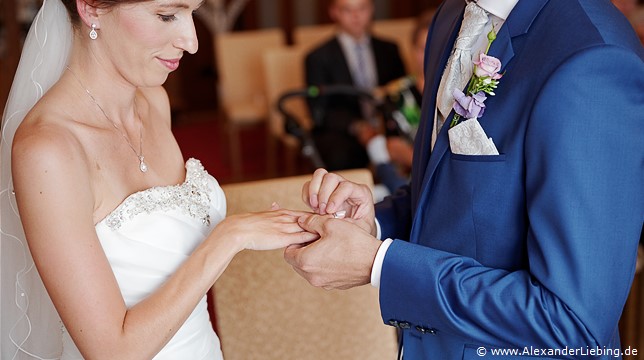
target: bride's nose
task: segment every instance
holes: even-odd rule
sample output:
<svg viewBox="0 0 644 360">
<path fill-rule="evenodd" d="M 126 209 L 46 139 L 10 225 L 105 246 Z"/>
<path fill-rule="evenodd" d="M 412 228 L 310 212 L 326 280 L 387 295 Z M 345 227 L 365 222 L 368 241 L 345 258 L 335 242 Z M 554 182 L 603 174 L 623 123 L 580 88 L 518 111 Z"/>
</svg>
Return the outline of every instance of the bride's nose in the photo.
<svg viewBox="0 0 644 360">
<path fill-rule="evenodd" d="M 175 39 L 174 46 L 178 48 L 188 52 L 192 54 L 196 53 L 198 49 L 198 41 L 197 37 L 193 19 L 191 18 L 187 21 L 181 27 L 177 38 Z"/>
</svg>

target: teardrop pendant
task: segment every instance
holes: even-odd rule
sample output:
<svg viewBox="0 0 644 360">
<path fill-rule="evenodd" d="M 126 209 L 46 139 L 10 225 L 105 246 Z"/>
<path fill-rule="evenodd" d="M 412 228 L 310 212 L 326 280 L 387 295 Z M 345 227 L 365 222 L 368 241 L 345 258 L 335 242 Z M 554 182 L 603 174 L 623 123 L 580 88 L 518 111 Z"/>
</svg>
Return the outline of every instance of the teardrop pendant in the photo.
<svg viewBox="0 0 644 360">
<path fill-rule="evenodd" d="M 144 157 L 143 156 L 139 156 L 140 163 L 139 168 L 141 172 L 146 173 L 148 169 L 148 167 L 145 163 L 144 161 Z"/>
</svg>

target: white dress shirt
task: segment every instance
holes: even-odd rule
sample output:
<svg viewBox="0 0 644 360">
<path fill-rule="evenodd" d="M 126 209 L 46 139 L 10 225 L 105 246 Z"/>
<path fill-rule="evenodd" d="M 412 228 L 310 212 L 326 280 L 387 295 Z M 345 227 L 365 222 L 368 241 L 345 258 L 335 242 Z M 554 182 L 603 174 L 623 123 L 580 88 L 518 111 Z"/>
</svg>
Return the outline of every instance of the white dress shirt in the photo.
<svg viewBox="0 0 644 360">
<path fill-rule="evenodd" d="M 344 32 L 338 32 L 337 38 L 349 67 L 355 85 L 362 85 L 357 83 L 356 82 L 358 78 L 364 77 L 365 84 L 362 86 L 368 89 L 372 89 L 376 87 L 378 83 L 378 80 L 374 53 L 371 44 L 370 37 L 367 35 L 360 39 L 356 39 L 350 35 Z M 358 57 L 356 46 L 361 45 L 365 52 L 362 64 Z"/>
<path fill-rule="evenodd" d="M 499 30 L 519 0 L 478 0 L 477 4 L 489 13 L 489 19 L 485 29 L 473 47 L 473 54 L 478 54 L 486 50 L 488 43 L 487 34 L 493 29 Z M 393 241 L 392 239 L 387 239 L 382 242 L 379 248 L 372 267 L 371 278 L 371 285 L 375 287 L 379 287 L 383 263 L 385 258 L 386 252 Z M 377 231 L 377 238 L 380 239 L 381 232 L 379 223 L 376 219 Z M 437 135 L 435 126 L 432 136 L 432 146 Z M 435 117 L 437 112 L 435 109 Z"/>
</svg>

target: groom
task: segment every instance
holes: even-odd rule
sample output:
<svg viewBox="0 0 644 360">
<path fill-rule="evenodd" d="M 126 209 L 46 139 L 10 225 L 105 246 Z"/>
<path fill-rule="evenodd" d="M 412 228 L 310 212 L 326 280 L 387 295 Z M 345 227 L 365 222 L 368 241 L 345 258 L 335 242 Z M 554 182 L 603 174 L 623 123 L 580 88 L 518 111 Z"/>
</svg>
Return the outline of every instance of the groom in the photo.
<svg viewBox="0 0 644 360">
<path fill-rule="evenodd" d="M 305 200 L 322 215 L 349 209 L 350 221 L 315 214 L 301 219 L 301 226 L 320 234 L 320 240 L 305 247 L 289 247 L 284 255 L 293 268 L 317 287 L 346 288 L 370 283 L 379 288 L 382 321 L 401 329 L 405 359 L 479 359 L 482 354 L 491 359 L 498 349 L 515 349 L 515 356 L 502 356 L 503 360 L 544 354 L 552 358 L 579 358 L 590 353 L 611 360 L 620 346 L 618 323 L 634 273 L 637 245 L 644 215 L 644 51 L 625 18 L 606 0 L 477 0 L 486 18 L 469 48 L 475 61 L 482 52 L 501 61 L 499 85 L 478 104 L 483 114 L 464 114 L 451 130 L 454 111 L 441 109 L 453 74 L 443 74 L 461 28 L 479 27 L 470 23 L 462 26 L 466 4 L 465 0 L 446 0 L 438 9 L 428 35 L 426 50 L 426 84 L 423 101 L 423 121 L 416 140 L 412 183 L 373 208 L 366 188 L 319 169 L 303 190 Z M 474 145 L 457 134 L 471 125 L 480 125 L 484 141 L 492 143 L 498 154 L 478 155 L 455 145 Z M 466 90 L 460 79 L 455 90 Z"/>
</svg>

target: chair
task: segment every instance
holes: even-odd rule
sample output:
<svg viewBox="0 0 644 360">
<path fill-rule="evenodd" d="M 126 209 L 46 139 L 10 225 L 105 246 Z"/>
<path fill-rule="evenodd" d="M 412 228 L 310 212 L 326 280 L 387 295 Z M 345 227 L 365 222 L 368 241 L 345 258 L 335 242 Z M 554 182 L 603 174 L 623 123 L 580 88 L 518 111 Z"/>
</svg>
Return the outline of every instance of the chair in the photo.
<svg viewBox="0 0 644 360">
<path fill-rule="evenodd" d="M 404 18 L 380 20 L 373 21 L 372 30 L 373 34 L 394 42 L 398 45 L 399 51 L 408 72 L 414 69 L 413 49 L 412 38 L 414 29 L 416 25 L 416 19 L 412 17 L 408 18 Z"/>
<path fill-rule="evenodd" d="M 214 292 L 217 326 L 225 358 L 229 360 L 254 359 L 273 360 L 380 359 L 392 359 L 396 357 L 397 347 L 395 330 L 383 324 L 380 315 L 377 290 L 368 285 L 344 291 L 327 291 L 312 287 L 285 262 L 282 250 L 261 252 L 257 251 L 245 251 L 237 255 L 215 284 Z M 305 209 L 300 197 L 302 184 L 309 179 L 309 175 L 222 185 L 228 201 L 228 215 L 243 212 L 265 210 L 276 200 L 284 208 Z M 373 185 L 371 174 L 366 168 L 337 172 L 349 179 Z"/>
<path fill-rule="evenodd" d="M 298 139 L 286 133 L 283 115 L 277 109 L 276 105 L 281 95 L 288 91 L 300 89 L 306 86 L 304 78 L 304 66 L 305 48 L 298 46 L 267 49 L 262 56 L 265 78 L 265 92 L 270 106 L 268 118 L 270 133 L 285 147 L 285 173 L 292 176 L 295 172 L 295 161 L 298 157 L 300 146 Z M 311 130 L 312 124 L 306 102 L 303 98 L 294 98 L 285 102 L 285 107 L 296 117 L 301 127 L 307 130 Z"/>
<path fill-rule="evenodd" d="M 242 171 L 240 137 L 240 131 L 244 126 L 265 124 L 268 114 L 268 107 L 266 98 L 264 94 L 263 69 L 261 62 L 261 54 L 266 49 L 284 46 L 285 40 L 283 32 L 278 28 L 247 31 L 222 33 L 215 36 L 215 56 L 219 78 L 219 87 L 218 91 L 221 106 L 227 127 L 230 146 L 231 165 L 234 179 L 239 179 Z M 275 152 L 274 145 L 269 136 L 267 152 L 269 167 L 269 171 L 273 171 L 275 158 Z"/>
<path fill-rule="evenodd" d="M 307 53 L 323 42 L 331 38 L 335 33 L 336 26 L 333 24 L 323 24 L 317 25 L 298 26 L 293 29 L 293 41 L 295 45 L 300 46 L 305 54 Z"/>
</svg>

